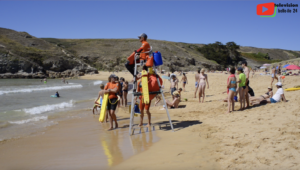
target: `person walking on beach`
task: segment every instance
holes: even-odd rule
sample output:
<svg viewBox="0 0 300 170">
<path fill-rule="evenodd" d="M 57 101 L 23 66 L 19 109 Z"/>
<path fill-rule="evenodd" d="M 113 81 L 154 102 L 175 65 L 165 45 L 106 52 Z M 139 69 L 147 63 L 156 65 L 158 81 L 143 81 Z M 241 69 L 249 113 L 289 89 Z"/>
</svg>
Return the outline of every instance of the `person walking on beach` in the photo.
<svg viewBox="0 0 300 170">
<path fill-rule="evenodd" d="M 171 88 L 170 86 L 172 98 L 174 99 L 174 97 L 173 92 L 177 91 L 175 90 L 178 89 L 178 80 L 175 75 L 171 75 L 171 81 L 170 79 L 171 83 Z"/>
<path fill-rule="evenodd" d="M 100 89 L 101 89 L 98 94 L 98 96 L 95 101 L 94 104 L 95 102 L 93 109 L 93 114 L 95 114 L 95 109 L 97 112 L 97 107 L 100 107 L 101 109 L 102 101 L 105 91 L 104 88 L 104 84 L 100 84 Z M 109 114 L 107 109 L 106 114 L 106 122 L 108 122 L 108 116 Z M 100 103 L 98 103 L 99 97 L 100 99 Z"/>
<path fill-rule="evenodd" d="M 126 82 L 124 78 L 125 84 L 124 82 L 123 85 L 122 90 L 123 88 L 122 92 L 123 90 L 123 96 L 124 104 L 125 108 L 127 105 L 127 101 L 128 87 L 128 82 L 127 80 Z"/>
<path fill-rule="evenodd" d="M 238 94 L 239 92 L 240 102 L 240 109 L 238 110 L 244 110 L 245 106 L 245 97 L 246 93 L 248 95 L 246 92 L 246 76 L 243 72 L 243 69 L 242 68 L 238 68 L 239 77 L 239 81 L 236 83 L 239 83 L 239 90 Z"/>
<path fill-rule="evenodd" d="M 118 99 L 117 95 L 119 90 L 118 83 L 116 83 L 116 78 L 117 76 L 113 74 L 111 74 L 109 78 L 109 82 L 106 85 L 104 89 L 105 90 L 104 94 L 109 93 L 109 99 L 107 106 L 107 110 L 109 111 L 110 123 L 110 128 L 107 130 L 112 130 L 113 128 L 113 120 L 115 123 L 115 128 L 118 128 L 117 117 L 116 119 L 115 111 L 118 103 Z"/>
<path fill-rule="evenodd" d="M 244 68 L 244 73 L 246 77 L 246 81 L 245 86 L 246 86 L 245 93 L 246 105 L 247 103 L 246 108 L 250 107 L 249 100 L 249 94 L 248 96 L 249 87 L 250 79 L 249 81 L 250 75 L 249 77 L 250 72 L 248 66 L 247 68 L 247 63 L 248 62 L 244 61 L 242 63 L 243 70 Z"/>
<path fill-rule="evenodd" d="M 204 102 L 205 94 L 205 89 L 207 83 L 207 89 L 209 89 L 209 87 L 208 78 L 206 74 L 203 73 L 205 73 L 205 69 L 202 68 L 199 75 L 199 104 L 201 101 L 201 97 L 203 97 L 202 99 L 202 103 Z"/>
<path fill-rule="evenodd" d="M 198 71 L 195 75 L 195 89 L 194 98 L 196 98 L 196 94 L 199 86 L 199 82 L 200 70 L 198 70 Z"/>
<path fill-rule="evenodd" d="M 185 92 L 185 85 L 188 84 L 188 81 L 186 76 L 184 72 L 183 74 L 183 78 L 182 76 L 181 82 L 183 82 L 183 89 Z"/>
<path fill-rule="evenodd" d="M 232 107 L 232 111 L 234 111 L 234 105 L 235 103 L 234 98 L 236 91 L 237 86 L 236 81 L 235 72 L 235 68 L 231 68 L 229 72 L 232 74 L 228 77 L 227 83 L 228 103 L 228 109 L 227 113 L 228 113 L 232 112 L 230 111 L 230 107 Z"/>
<path fill-rule="evenodd" d="M 274 79 L 276 79 L 278 83 L 278 78 L 277 78 L 275 66 L 274 65 L 271 71 L 272 80 L 271 81 L 271 88 L 274 81 Z"/>
</svg>

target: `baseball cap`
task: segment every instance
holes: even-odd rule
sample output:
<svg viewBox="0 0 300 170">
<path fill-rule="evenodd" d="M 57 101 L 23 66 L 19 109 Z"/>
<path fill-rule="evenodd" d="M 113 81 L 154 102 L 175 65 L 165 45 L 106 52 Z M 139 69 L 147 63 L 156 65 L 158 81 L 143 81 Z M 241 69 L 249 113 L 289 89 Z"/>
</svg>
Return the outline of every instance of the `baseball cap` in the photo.
<svg viewBox="0 0 300 170">
<path fill-rule="evenodd" d="M 277 82 L 276 85 L 277 86 L 282 86 L 282 83 L 281 82 Z"/>
<path fill-rule="evenodd" d="M 111 78 L 113 77 L 114 78 L 118 77 L 114 74 L 112 74 L 108 77 Z"/>
<path fill-rule="evenodd" d="M 243 71 L 243 68 L 239 67 L 238 70 L 239 71 Z"/>
<path fill-rule="evenodd" d="M 145 37 L 143 38 L 147 38 L 147 35 L 144 33 L 143 33 L 139 36 L 138 37 L 138 38 Z"/>
</svg>

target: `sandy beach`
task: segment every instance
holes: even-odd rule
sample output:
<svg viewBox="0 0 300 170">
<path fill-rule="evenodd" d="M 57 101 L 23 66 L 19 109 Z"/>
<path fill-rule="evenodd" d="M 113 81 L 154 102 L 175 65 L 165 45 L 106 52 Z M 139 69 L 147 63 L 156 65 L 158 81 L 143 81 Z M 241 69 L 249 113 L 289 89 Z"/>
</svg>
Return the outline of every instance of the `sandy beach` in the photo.
<svg viewBox="0 0 300 170">
<path fill-rule="evenodd" d="M 287 103 L 283 102 L 252 107 L 243 111 L 236 111 L 226 115 L 227 103 L 220 101 L 226 97 L 222 92 L 226 91 L 226 81 L 229 74 L 217 73 L 208 73 L 208 77 L 210 88 L 206 90 L 206 97 L 204 103 L 198 103 L 198 99 L 193 98 L 194 88 L 194 74 L 191 72 L 187 74 L 189 82 L 187 86 L 187 92 L 182 92 L 182 98 L 187 98 L 188 102 L 181 102 L 180 105 L 186 105 L 186 108 L 170 110 L 171 118 L 179 122 L 175 132 L 167 131 L 158 131 L 158 136 L 162 139 L 148 150 L 114 167 L 116 169 L 188 169 L 220 169 L 300 169 L 298 161 L 300 160 L 299 151 L 300 146 L 299 142 L 300 136 L 299 121 L 300 91 L 285 92 Z M 271 81 L 271 76 L 262 76 L 257 73 L 250 80 L 250 85 L 254 90 L 256 96 L 266 93 Z M 289 88 L 300 84 L 300 80 L 298 76 L 287 76 L 283 84 L 283 88 Z M 86 76 L 83 78 L 92 79 L 101 79 L 108 76 L 111 73 L 100 73 L 99 75 Z M 167 116 L 164 111 L 158 110 L 162 107 L 155 107 L 150 109 L 152 114 L 161 114 Z M 115 74 L 128 78 L 129 74 Z M 273 87 L 273 93 L 277 90 L 274 82 Z M 235 109 L 239 109 L 239 103 L 236 103 Z M 170 86 L 166 82 L 165 87 Z M 181 83 L 178 87 L 182 87 Z M 169 91 L 167 87 L 165 91 Z"/>
<path fill-rule="evenodd" d="M 150 110 L 154 117 L 155 131 L 147 131 L 142 127 L 141 134 L 137 133 L 129 138 L 128 133 L 128 107 L 119 109 L 117 115 L 120 122 L 121 128 L 111 131 L 105 131 L 109 124 L 100 124 L 97 116 L 93 116 L 90 110 L 77 111 L 85 116 L 65 121 L 40 132 L 24 138 L 0 142 L 0 169 L 174 169 L 299 169 L 300 127 L 299 121 L 300 91 L 285 92 L 287 103 L 283 102 L 252 107 L 243 111 L 236 111 L 226 115 L 227 103 L 220 101 L 225 98 L 227 94 L 222 94 L 226 89 L 226 81 L 229 74 L 219 73 L 208 73 L 210 88 L 206 90 L 205 103 L 199 103 L 198 99 L 194 98 L 194 72 L 187 73 L 188 81 L 186 92 L 182 92 L 182 99 L 189 99 L 180 103 L 184 108 L 169 110 L 176 132 L 171 132 L 166 113 L 162 108 L 162 102 L 156 107 L 152 106 Z M 254 90 L 256 97 L 266 92 L 271 80 L 270 76 L 256 75 L 250 79 L 250 85 Z M 299 76 L 286 76 L 283 88 L 288 88 L 300 84 Z M 81 79 L 100 80 L 106 80 L 111 73 L 107 72 L 100 72 L 99 74 L 82 76 Z M 127 73 L 113 73 L 120 77 L 124 77 L 127 80 L 131 80 L 131 75 Z M 165 93 L 168 100 L 170 100 L 169 88 L 169 82 L 165 81 Z M 105 160 L 106 164 L 99 164 L 99 160 Z M 239 109 L 239 103 L 236 103 L 235 109 Z M 101 140 L 102 136 L 106 136 L 105 140 Z M 181 82 L 178 87 L 183 87 Z M 138 116 L 134 120 L 139 121 Z M 158 125 L 162 125 L 160 131 Z M 276 86 L 273 91 L 276 92 Z M 130 138 L 130 142 L 126 142 Z M 102 145 L 110 145 L 105 147 Z"/>
</svg>

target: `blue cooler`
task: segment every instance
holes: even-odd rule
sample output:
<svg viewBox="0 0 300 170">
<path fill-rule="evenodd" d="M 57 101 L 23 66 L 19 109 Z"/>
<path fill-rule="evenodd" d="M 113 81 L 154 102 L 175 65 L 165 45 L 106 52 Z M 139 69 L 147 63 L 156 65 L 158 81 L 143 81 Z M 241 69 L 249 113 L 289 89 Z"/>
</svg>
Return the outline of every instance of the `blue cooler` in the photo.
<svg viewBox="0 0 300 170">
<path fill-rule="evenodd" d="M 163 62 L 162 57 L 160 52 L 155 52 L 153 53 L 154 61 L 154 65 L 157 66 L 163 65 Z"/>
</svg>

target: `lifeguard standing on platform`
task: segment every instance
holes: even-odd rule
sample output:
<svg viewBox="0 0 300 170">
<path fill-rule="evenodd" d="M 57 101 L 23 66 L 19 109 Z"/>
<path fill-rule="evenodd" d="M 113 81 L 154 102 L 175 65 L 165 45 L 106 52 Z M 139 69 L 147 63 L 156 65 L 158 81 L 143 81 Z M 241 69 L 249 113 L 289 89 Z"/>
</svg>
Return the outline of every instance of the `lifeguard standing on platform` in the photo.
<svg viewBox="0 0 300 170">
<path fill-rule="evenodd" d="M 144 62 L 147 67 L 152 67 L 153 63 L 153 61 L 149 63 L 147 62 L 150 57 L 149 56 L 149 51 L 152 49 L 147 41 L 147 35 L 144 33 L 142 33 L 139 37 L 138 35 L 139 40 L 142 44 L 142 45 L 139 49 L 134 51 L 127 59 L 128 59 L 127 64 L 126 62 L 125 66 L 130 73 L 134 76 L 134 69 L 135 65 L 134 62 L 135 58 L 135 54 L 137 54 L 139 55 L 139 59 L 136 60 L 137 63 Z"/>
</svg>

